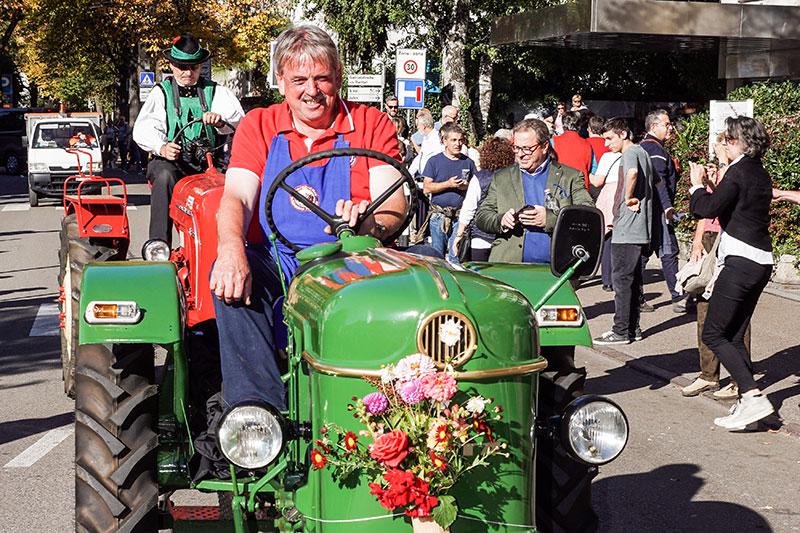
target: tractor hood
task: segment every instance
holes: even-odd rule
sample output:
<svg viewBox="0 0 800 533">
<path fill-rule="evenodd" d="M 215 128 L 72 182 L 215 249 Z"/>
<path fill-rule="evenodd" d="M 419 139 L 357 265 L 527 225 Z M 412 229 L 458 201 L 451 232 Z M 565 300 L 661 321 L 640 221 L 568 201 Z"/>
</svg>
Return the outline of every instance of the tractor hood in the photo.
<svg viewBox="0 0 800 533">
<path fill-rule="evenodd" d="M 538 356 L 538 343 L 533 311 L 528 301 L 519 291 L 500 281 L 494 280 L 434 258 L 419 256 L 384 248 L 371 248 L 355 252 L 342 252 L 306 263 L 294 279 L 288 291 L 287 320 L 292 327 L 302 331 L 302 338 L 294 340 L 313 369 L 331 374 L 358 376 L 378 375 L 380 368 L 412 353 L 425 353 L 441 363 L 450 362 L 467 379 L 531 373 L 543 369 L 546 363 Z"/>
</svg>

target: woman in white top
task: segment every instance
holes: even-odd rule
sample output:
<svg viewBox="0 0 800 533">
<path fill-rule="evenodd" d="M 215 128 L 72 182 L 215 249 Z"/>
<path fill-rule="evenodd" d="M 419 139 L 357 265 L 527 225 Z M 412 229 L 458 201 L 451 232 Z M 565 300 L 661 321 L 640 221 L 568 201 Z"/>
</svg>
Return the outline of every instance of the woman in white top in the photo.
<svg viewBox="0 0 800 533">
<path fill-rule="evenodd" d="M 460 241 L 464 239 L 467 231 L 481 202 L 485 197 L 496 171 L 514 164 L 514 154 L 511 148 L 511 143 L 504 139 L 495 136 L 484 141 L 478 150 L 480 165 L 480 169 L 470 180 L 465 198 L 461 207 L 454 248 L 458 250 Z M 471 260 L 476 261 L 487 261 L 495 236 L 483 232 L 476 227 L 472 227 L 470 244 L 471 250 Z"/>
<path fill-rule="evenodd" d="M 606 228 L 605 236 L 601 256 L 601 271 L 602 287 L 604 291 L 609 292 L 613 291 L 611 274 L 612 270 L 610 246 L 613 224 L 613 211 L 614 201 L 617 196 L 617 187 L 622 153 L 606 152 L 602 156 L 594 173 L 589 176 L 590 183 L 601 190 L 596 201 L 596 206 L 603 212 Z"/>
</svg>

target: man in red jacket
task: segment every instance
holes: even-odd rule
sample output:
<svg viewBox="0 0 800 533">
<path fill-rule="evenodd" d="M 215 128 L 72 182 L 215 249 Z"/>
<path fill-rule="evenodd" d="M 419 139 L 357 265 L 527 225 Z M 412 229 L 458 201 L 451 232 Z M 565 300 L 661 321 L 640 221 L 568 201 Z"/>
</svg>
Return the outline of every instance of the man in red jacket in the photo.
<svg viewBox="0 0 800 533">
<path fill-rule="evenodd" d="M 591 146 L 588 141 L 580 136 L 577 131 L 579 126 L 580 118 L 580 113 L 574 112 L 569 112 L 564 115 L 563 120 L 564 133 L 553 138 L 553 146 L 557 155 L 558 162 L 564 165 L 577 169 L 583 173 L 586 188 L 589 189 L 589 174 L 592 169 L 593 163 L 593 154 Z"/>
</svg>

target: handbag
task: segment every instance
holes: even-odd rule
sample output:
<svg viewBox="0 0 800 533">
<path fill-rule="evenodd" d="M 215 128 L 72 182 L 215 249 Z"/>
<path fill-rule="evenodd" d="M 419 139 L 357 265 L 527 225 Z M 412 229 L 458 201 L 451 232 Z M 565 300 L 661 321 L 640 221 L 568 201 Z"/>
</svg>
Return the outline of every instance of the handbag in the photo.
<svg viewBox="0 0 800 533">
<path fill-rule="evenodd" d="M 713 278 L 716 267 L 717 251 L 721 235 L 721 231 L 717 236 L 711 250 L 699 261 L 687 263 L 676 275 L 676 286 L 682 293 L 691 294 L 700 294 L 704 292 L 706 288 Z"/>
<path fill-rule="evenodd" d="M 468 261 L 470 257 L 471 247 L 470 245 L 471 241 L 471 226 L 467 228 L 459 241 L 456 246 L 456 255 L 461 263 Z"/>
</svg>

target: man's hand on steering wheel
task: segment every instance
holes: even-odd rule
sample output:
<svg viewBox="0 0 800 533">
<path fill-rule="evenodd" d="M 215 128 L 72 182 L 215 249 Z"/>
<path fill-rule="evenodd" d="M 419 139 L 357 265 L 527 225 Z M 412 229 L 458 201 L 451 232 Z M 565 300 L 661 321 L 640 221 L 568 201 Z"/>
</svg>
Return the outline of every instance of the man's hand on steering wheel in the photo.
<svg viewBox="0 0 800 533">
<path fill-rule="evenodd" d="M 202 118 L 202 123 L 213 126 L 218 128 L 224 125 L 224 121 L 222 119 L 220 114 L 218 113 L 208 111 L 203 113 Z"/>
<path fill-rule="evenodd" d="M 351 200 L 345 200 L 341 199 L 337 201 L 335 211 L 337 216 L 341 218 L 343 222 L 346 222 L 353 229 L 359 221 L 359 217 L 365 212 L 369 204 L 369 202 L 365 200 L 355 203 Z M 330 225 L 325 227 L 325 232 L 331 234 L 332 231 Z"/>
<path fill-rule="evenodd" d="M 174 142 L 168 142 L 161 146 L 159 151 L 159 155 L 164 158 L 170 161 L 175 161 L 179 157 L 181 149 L 181 145 Z"/>
</svg>

